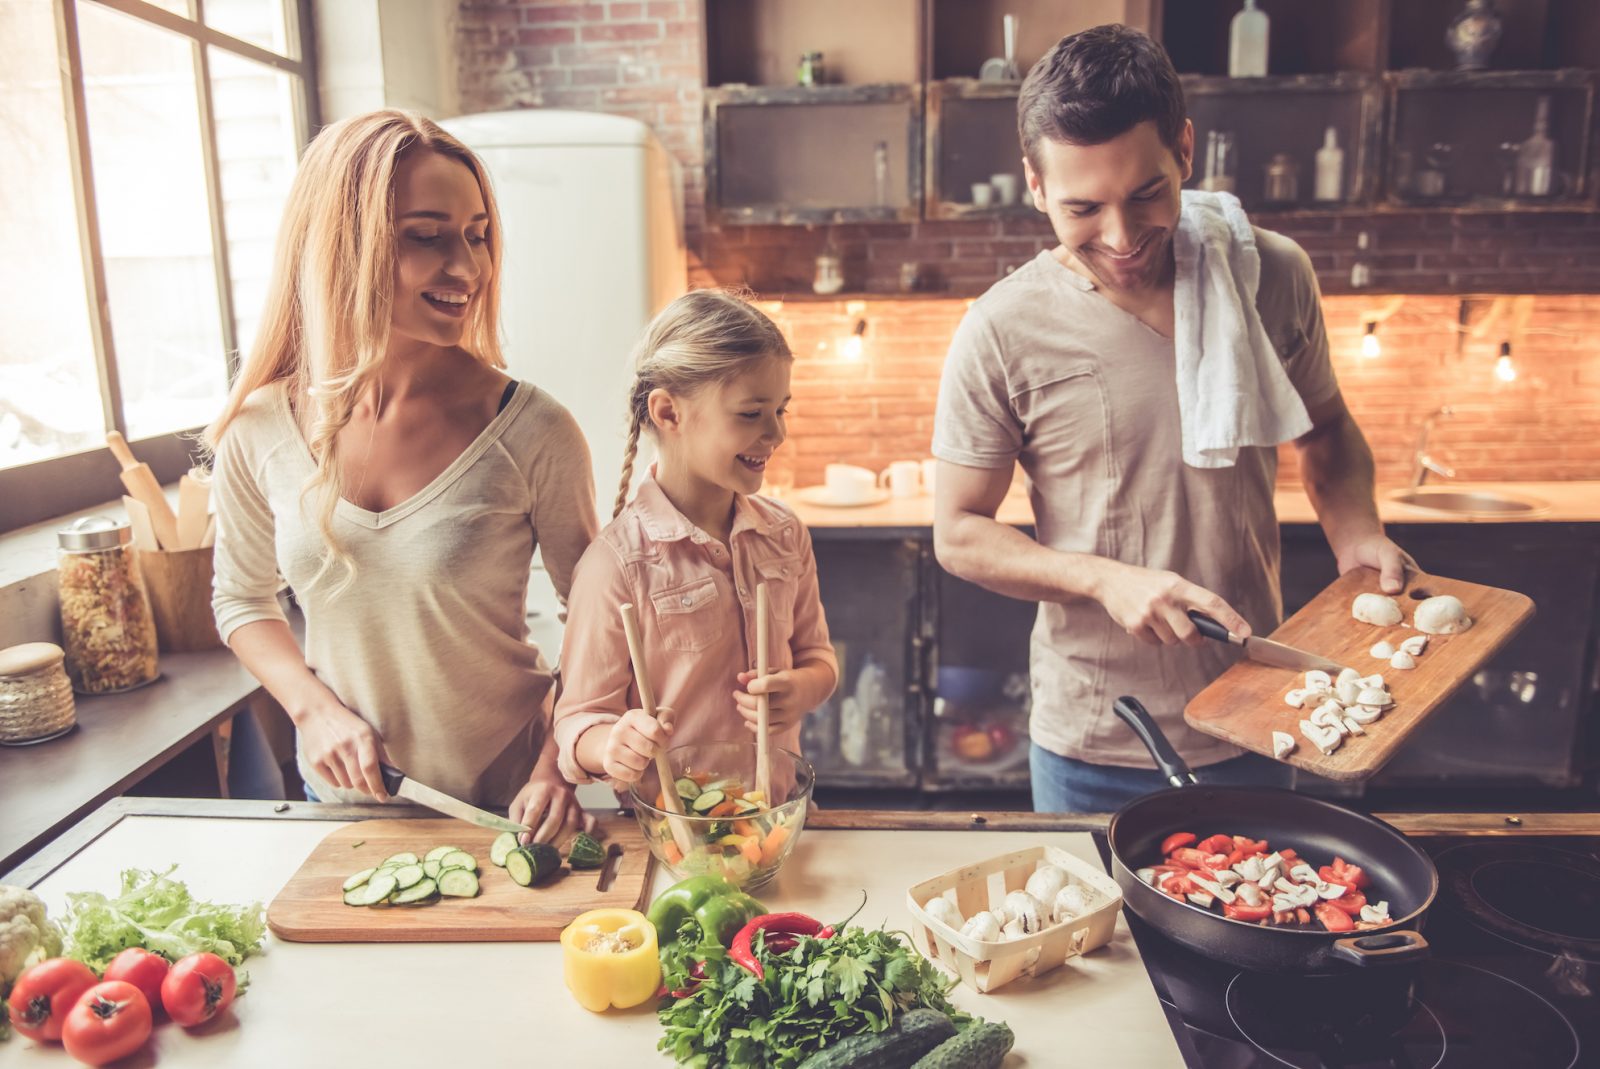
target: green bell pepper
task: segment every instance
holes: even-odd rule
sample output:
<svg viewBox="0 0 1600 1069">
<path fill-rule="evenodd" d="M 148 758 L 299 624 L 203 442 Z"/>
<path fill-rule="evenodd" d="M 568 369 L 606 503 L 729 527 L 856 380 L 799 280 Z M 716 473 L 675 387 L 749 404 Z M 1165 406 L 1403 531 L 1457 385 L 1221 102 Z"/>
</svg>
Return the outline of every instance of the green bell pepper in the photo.
<svg viewBox="0 0 1600 1069">
<path fill-rule="evenodd" d="M 648 918 L 658 933 L 658 941 L 663 945 L 674 942 L 685 921 L 693 920 L 700 929 L 702 940 L 714 939 L 724 946 L 750 920 L 767 911 L 761 903 L 719 875 L 701 875 L 688 878 L 662 892 L 651 905 Z"/>
</svg>

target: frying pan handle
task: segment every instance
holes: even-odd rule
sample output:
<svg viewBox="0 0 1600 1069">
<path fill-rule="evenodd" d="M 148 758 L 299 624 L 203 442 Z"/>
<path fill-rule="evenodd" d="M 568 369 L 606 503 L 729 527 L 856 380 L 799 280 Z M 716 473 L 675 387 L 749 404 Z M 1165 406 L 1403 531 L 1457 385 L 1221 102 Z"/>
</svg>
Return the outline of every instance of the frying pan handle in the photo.
<svg viewBox="0 0 1600 1069">
<path fill-rule="evenodd" d="M 1177 788 L 1198 782 L 1190 768 L 1173 747 L 1143 705 L 1136 698 L 1125 696 L 1114 701 L 1113 710 L 1140 738 L 1171 785 Z"/>
<path fill-rule="evenodd" d="M 1428 957 L 1431 948 L 1420 932 L 1406 930 L 1344 938 L 1335 941 L 1330 952 L 1335 958 L 1361 967 L 1388 966 L 1412 962 Z"/>
<path fill-rule="evenodd" d="M 1239 644 L 1225 626 L 1211 617 L 1197 610 L 1189 609 L 1187 614 L 1201 634 L 1207 638 L 1226 643 L 1234 643 Z"/>
</svg>

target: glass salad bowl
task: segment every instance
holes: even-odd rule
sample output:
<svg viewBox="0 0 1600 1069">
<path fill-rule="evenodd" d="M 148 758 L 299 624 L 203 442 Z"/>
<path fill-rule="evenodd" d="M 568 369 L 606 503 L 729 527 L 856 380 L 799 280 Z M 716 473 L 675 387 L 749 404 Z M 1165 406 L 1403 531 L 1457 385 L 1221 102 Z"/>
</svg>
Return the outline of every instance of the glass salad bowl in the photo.
<svg viewBox="0 0 1600 1069">
<path fill-rule="evenodd" d="M 774 746 L 769 749 L 774 800 L 764 799 L 755 789 L 756 746 L 750 743 L 724 742 L 679 746 L 666 752 L 685 815 L 676 817 L 668 812 L 661 792 L 646 800 L 636 784 L 629 791 L 634 810 L 653 855 L 678 878 L 704 874 L 716 874 L 745 889 L 761 888 L 775 877 L 798 840 L 805 821 L 815 779 L 813 766 L 798 754 Z"/>
</svg>

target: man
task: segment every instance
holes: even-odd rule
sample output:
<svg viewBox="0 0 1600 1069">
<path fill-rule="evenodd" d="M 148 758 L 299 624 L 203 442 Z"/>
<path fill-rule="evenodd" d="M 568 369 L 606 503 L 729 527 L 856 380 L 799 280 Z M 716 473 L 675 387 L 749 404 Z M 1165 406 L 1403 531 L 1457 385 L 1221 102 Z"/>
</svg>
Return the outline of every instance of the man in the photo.
<svg viewBox="0 0 1600 1069">
<path fill-rule="evenodd" d="M 952 342 L 941 385 L 932 452 L 939 458 L 934 539 L 939 560 L 951 572 L 1000 593 L 1041 603 L 1031 647 L 1033 800 L 1039 811 L 1102 812 L 1165 784 L 1141 743 L 1110 711 L 1124 693 L 1141 699 L 1203 781 L 1283 784 L 1287 767 L 1189 729 L 1180 718 L 1185 704 L 1235 659 L 1228 648 L 1200 637 L 1185 611 L 1198 608 L 1240 635 L 1269 632 L 1280 623 L 1279 535 L 1273 501 L 1277 453 L 1270 442 L 1242 448 L 1226 467 L 1185 464 L 1175 344 L 1175 235 L 1195 142 L 1177 76 L 1165 52 L 1146 35 L 1123 26 L 1104 26 L 1062 39 L 1029 73 L 1019 97 L 1019 127 L 1029 190 L 1060 243 L 991 288 L 967 313 Z M 1255 229 L 1261 277 L 1254 305 L 1276 360 L 1301 401 L 1311 429 L 1295 439 L 1302 477 L 1342 572 L 1362 565 L 1380 570 L 1383 590 L 1398 592 L 1408 558 L 1384 533 L 1374 506 L 1372 454 L 1342 399 L 1332 371 L 1314 272 L 1305 253 L 1289 238 Z M 1029 478 L 1038 541 L 994 520 L 1019 461 Z"/>
</svg>

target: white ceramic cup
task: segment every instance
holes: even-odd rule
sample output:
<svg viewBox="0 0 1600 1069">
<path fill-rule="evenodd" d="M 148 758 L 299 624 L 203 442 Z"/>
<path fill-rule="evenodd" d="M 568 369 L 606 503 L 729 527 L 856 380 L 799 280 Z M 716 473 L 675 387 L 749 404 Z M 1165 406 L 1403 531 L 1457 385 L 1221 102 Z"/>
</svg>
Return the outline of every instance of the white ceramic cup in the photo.
<svg viewBox="0 0 1600 1069">
<path fill-rule="evenodd" d="M 994 198 L 994 188 L 989 182 L 982 182 L 971 185 L 972 204 L 976 208 L 986 208 L 992 205 Z"/>
<path fill-rule="evenodd" d="M 871 470 L 847 464 L 835 463 L 826 465 L 824 471 L 824 485 L 829 497 L 840 504 L 855 504 L 869 499 L 877 485 L 877 475 Z"/>
<path fill-rule="evenodd" d="M 933 495 L 938 464 L 937 458 L 927 458 L 920 462 L 922 485 L 923 492 L 931 496 Z"/>
<path fill-rule="evenodd" d="M 919 462 L 910 460 L 894 461 L 879 474 L 878 481 L 880 486 L 887 486 L 893 497 L 902 498 L 914 497 L 919 493 L 921 469 Z"/>
<path fill-rule="evenodd" d="M 994 190 L 997 203 L 1002 206 L 1010 206 L 1017 203 L 1019 188 L 1018 178 L 1015 174 L 1005 173 L 992 175 L 990 179 L 990 183 Z"/>
</svg>

